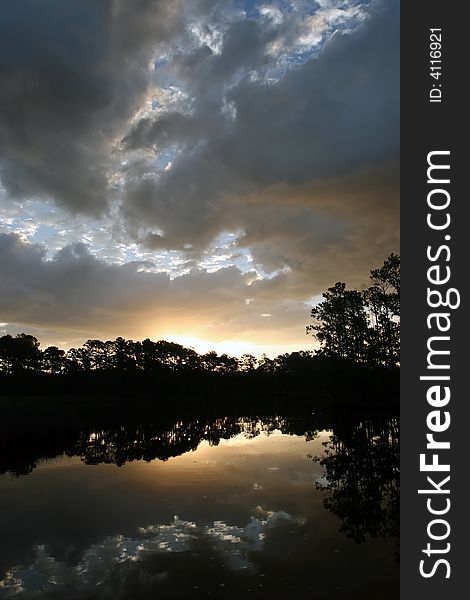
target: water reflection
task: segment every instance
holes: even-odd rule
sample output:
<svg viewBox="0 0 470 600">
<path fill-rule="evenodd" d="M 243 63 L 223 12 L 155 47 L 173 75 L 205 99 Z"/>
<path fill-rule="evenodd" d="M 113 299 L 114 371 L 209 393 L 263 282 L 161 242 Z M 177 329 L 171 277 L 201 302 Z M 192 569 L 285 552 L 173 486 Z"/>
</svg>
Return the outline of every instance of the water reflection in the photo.
<svg viewBox="0 0 470 600">
<path fill-rule="evenodd" d="M 314 458 L 325 468 L 325 479 L 317 483 L 320 488 L 328 492 L 324 505 L 342 520 L 341 530 L 358 543 L 365 541 L 367 535 L 376 536 L 392 536 L 398 540 L 399 530 L 399 470 L 398 419 L 366 419 L 335 431 L 327 442 L 324 442 L 325 450 L 322 456 Z"/>
<path fill-rule="evenodd" d="M 154 416 L 154 420 L 135 421 L 131 419 L 116 422 L 109 416 L 102 422 L 94 421 L 80 428 L 69 427 L 50 430 L 35 422 L 33 430 L 7 430 L 2 440 L 3 450 L 0 459 L 0 474 L 8 472 L 18 476 L 28 474 L 36 468 L 38 461 L 62 455 L 82 457 L 86 464 L 112 463 L 121 466 L 130 461 L 139 460 L 149 461 L 154 459 L 165 460 L 197 449 L 201 442 L 205 441 L 212 445 L 218 445 L 221 439 L 229 439 L 242 433 L 248 439 L 256 437 L 262 433 L 267 435 L 276 430 L 288 434 L 305 436 L 306 441 L 312 439 L 330 422 L 323 415 L 303 415 L 235 416 L 186 418 L 172 419 L 163 415 Z"/>
<path fill-rule="evenodd" d="M 96 431 L 81 434 L 72 452 L 75 455 L 81 456 L 86 464 L 113 463 L 120 466 L 129 461 L 158 459 L 163 461 L 197 449 L 201 442 L 205 441 L 212 446 L 217 446 L 222 439 L 230 439 L 243 433 L 244 439 L 252 439 L 262 434 L 268 435 L 277 430 L 283 433 L 305 435 L 307 440 L 315 438 L 319 430 L 305 431 L 303 427 L 294 427 L 291 421 L 279 416 L 266 417 L 262 419 L 255 417 L 232 417 L 186 420 L 177 420 L 169 429 L 153 424 L 121 427 Z"/>
<path fill-rule="evenodd" d="M 51 440 L 43 447 L 30 445 L 21 458 L 3 456 L 3 469 L 10 473 L 0 480 L 0 598 L 116 599 L 209 597 L 234 598 L 248 593 L 259 598 L 276 598 L 287 593 L 326 593 L 333 598 L 395 598 L 398 594 L 398 575 L 393 542 L 398 531 L 398 424 L 395 418 L 285 414 L 265 416 L 236 416 L 165 420 L 143 424 L 97 423 Z"/>
<path fill-rule="evenodd" d="M 9 592 L 4 597 L 13 597 L 27 593 L 28 589 L 41 589 L 51 592 L 58 586 L 71 589 L 75 593 L 87 594 L 99 585 L 108 593 L 118 593 L 125 586 L 125 578 L 129 577 L 134 565 L 141 565 L 151 560 L 154 564 L 168 562 L 168 556 L 177 553 L 180 558 L 185 555 L 195 558 L 210 554 L 209 560 L 218 560 L 222 568 L 232 571 L 250 570 L 252 574 L 259 575 L 257 567 L 250 559 L 252 553 L 262 550 L 267 531 L 283 521 L 292 526 L 305 524 L 305 518 L 295 518 L 284 512 L 265 511 L 258 506 L 257 513 L 244 528 L 216 521 L 210 526 L 198 527 L 196 523 L 180 520 L 176 515 L 171 525 L 154 525 L 138 528 L 138 536 L 128 537 L 120 535 L 110 536 L 86 549 L 77 564 L 68 564 L 59 560 L 50 554 L 44 545 L 35 546 L 33 562 L 27 567 L 15 566 L 7 573 L 3 582 L 4 590 Z M 169 574 L 165 571 L 158 571 L 155 575 L 156 582 L 161 583 Z"/>
</svg>

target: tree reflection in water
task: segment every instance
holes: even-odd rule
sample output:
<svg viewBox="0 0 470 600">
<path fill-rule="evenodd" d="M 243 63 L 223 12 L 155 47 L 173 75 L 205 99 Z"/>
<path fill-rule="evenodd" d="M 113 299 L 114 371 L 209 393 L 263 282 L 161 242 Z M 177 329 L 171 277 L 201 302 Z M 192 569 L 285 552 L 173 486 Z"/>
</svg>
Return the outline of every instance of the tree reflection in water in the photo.
<svg viewBox="0 0 470 600">
<path fill-rule="evenodd" d="M 242 433 L 249 440 L 262 434 L 268 435 L 276 430 L 286 434 L 305 436 L 307 441 L 313 439 L 317 436 L 319 428 L 310 416 L 311 424 L 302 416 L 287 417 L 275 415 L 259 417 L 243 417 L 233 416 L 210 418 L 196 418 L 192 420 L 178 419 L 170 425 L 154 424 L 117 426 L 81 432 L 72 448 L 65 453 L 69 455 L 82 457 L 86 464 L 113 463 L 122 467 L 127 461 L 142 460 L 166 460 L 197 449 L 202 440 L 208 442 L 210 446 L 217 446 L 222 439 L 230 439 Z"/>
<path fill-rule="evenodd" d="M 341 531 L 358 543 L 365 541 L 367 535 L 374 537 L 395 537 L 398 543 L 399 526 L 399 422 L 397 418 L 376 418 L 365 418 L 355 423 L 339 424 L 335 427 L 329 441 L 323 443 L 325 451 L 323 456 L 314 458 L 325 470 L 325 478 L 317 483 L 317 487 L 327 492 L 324 501 L 325 507 L 342 520 Z"/>
</svg>

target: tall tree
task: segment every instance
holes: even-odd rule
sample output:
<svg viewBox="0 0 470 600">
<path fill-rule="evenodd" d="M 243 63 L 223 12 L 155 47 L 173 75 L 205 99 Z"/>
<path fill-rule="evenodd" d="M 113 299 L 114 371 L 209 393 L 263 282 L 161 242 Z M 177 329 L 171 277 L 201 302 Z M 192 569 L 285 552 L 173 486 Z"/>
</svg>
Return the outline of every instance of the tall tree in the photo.
<svg viewBox="0 0 470 600">
<path fill-rule="evenodd" d="M 361 363 L 366 361 L 366 350 L 368 325 L 365 301 L 363 296 L 358 290 L 347 290 L 344 283 L 338 282 L 321 296 L 325 299 L 311 310 L 311 318 L 315 322 L 307 327 L 307 332 L 312 332 L 321 345 L 319 353 L 331 357 L 338 357 Z"/>
<path fill-rule="evenodd" d="M 368 308 L 371 329 L 369 354 L 371 362 L 378 364 L 394 365 L 399 363 L 400 355 L 400 257 L 392 253 L 380 268 L 371 271 L 370 277 L 371 285 L 363 292 Z"/>
<path fill-rule="evenodd" d="M 319 354 L 329 357 L 337 357 L 351 360 L 357 363 L 392 366 L 399 363 L 400 303 L 400 257 L 392 253 L 381 267 L 370 272 L 370 286 L 363 291 L 347 290 L 344 283 L 338 282 L 323 294 L 324 301 L 311 309 L 311 316 L 314 322 L 307 327 L 307 332 L 312 332 L 320 344 Z"/>
<path fill-rule="evenodd" d="M 40 355 L 39 342 L 34 336 L 24 333 L 20 333 L 13 337 L 8 334 L 0 338 L 0 357 L 2 365 L 2 370 L 6 373 L 18 373 L 24 371 L 37 371 L 39 368 Z"/>
<path fill-rule="evenodd" d="M 62 350 L 55 346 L 50 346 L 44 350 L 42 354 L 42 365 L 46 372 L 48 372 L 53 375 L 61 373 L 65 367 L 65 358 L 66 354 L 64 350 Z"/>
</svg>

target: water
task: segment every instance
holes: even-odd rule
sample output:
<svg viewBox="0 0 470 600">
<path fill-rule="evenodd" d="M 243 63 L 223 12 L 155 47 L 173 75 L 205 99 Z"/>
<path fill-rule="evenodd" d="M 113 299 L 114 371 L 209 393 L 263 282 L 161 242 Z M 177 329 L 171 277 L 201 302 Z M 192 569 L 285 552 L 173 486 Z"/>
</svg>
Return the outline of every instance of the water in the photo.
<svg viewBox="0 0 470 600">
<path fill-rule="evenodd" d="M 47 453 L 37 446 L 19 460 L 17 456 L 2 462 L 5 472 L 0 479 L 0 598 L 132 599 L 149 598 L 238 598 L 245 595 L 256 598 L 301 597 L 327 593 L 330 598 L 398 598 L 397 528 L 398 524 L 398 469 L 397 420 L 384 417 L 327 423 L 334 426 L 322 430 L 322 418 L 281 416 L 179 420 L 170 423 L 89 428 L 59 440 L 56 457 L 45 460 L 40 455 L 52 456 L 49 439 Z"/>
</svg>

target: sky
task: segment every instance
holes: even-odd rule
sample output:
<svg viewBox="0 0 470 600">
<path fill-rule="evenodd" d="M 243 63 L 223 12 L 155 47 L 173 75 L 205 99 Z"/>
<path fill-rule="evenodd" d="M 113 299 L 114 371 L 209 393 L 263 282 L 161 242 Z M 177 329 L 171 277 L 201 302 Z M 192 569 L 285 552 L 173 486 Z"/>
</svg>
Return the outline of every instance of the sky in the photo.
<svg viewBox="0 0 470 600">
<path fill-rule="evenodd" d="M 3 0 L 0 12 L 0 334 L 26 332 L 37 336 L 43 348 L 51 343 L 64 348 L 80 345 L 88 338 L 168 339 L 204 351 L 274 355 L 314 347 L 314 340 L 305 333 L 311 307 L 322 298 L 320 294 L 339 280 L 356 289 L 366 283 L 370 271 L 399 249 L 399 0 L 278 0 L 273 2 L 229 0 Z"/>
</svg>

